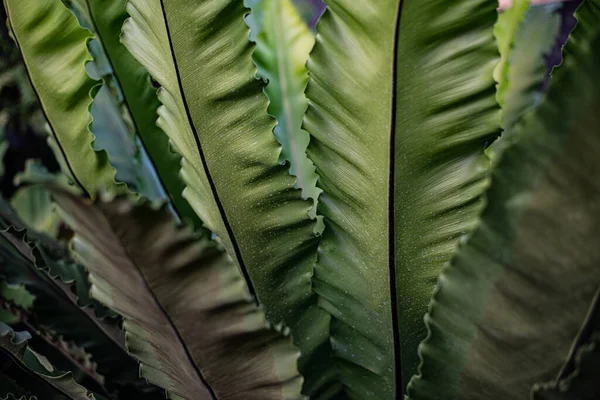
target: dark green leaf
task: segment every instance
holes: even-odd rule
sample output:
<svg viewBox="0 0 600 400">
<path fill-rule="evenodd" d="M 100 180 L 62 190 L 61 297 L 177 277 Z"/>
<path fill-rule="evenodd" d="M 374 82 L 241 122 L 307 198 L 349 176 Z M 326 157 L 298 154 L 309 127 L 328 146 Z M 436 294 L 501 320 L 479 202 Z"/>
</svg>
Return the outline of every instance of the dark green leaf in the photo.
<svg viewBox="0 0 600 400">
<path fill-rule="evenodd" d="M 168 138 L 165 134 L 156 124 L 158 108 L 160 104 L 148 73 L 120 42 L 121 27 L 128 15 L 126 11 L 126 0 L 120 0 L 109 2 L 93 0 L 94 1 L 81 0 L 79 6 L 87 11 L 91 27 L 99 38 L 102 45 L 98 52 L 103 52 L 116 84 L 122 92 L 124 106 L 131 116 L 133 125 L 150 157 L 163 185 L 168 193 L 179 216 L 192 222 L 199 228 L 201 223 L 189 204 L 182 196 L 184 185 L 179 175 L 181 160 L 180 156 L 171 151 Z"/>
<path fill-rule="evenodd" d="M 331 386 L 341 381 L 342 398 L 381 399 L 402 398 L 406 384 L 418 366 L 417 346 L 426 335 L 423 317 L 440 271 L 453 254 L 460 236 L 471 231 L 482 206 L 481 195 L 486 185 L 484 178 L 487 164 L 483 150 L 499 133 L 500 116 L 496 101 L 492 72 L 498 60 L 492 29 L 497 18 L 496 1 L 478 0 L 445 1 L 439 0 L 328 0 L 328 8 L 318 24 L 317 42 L 308 64 L 310 76 L 307 92 L 309 104 L 303 127 L 312 135 L 307 154 L 316 166 L 321 190 L 318 214 L 323 215 L 326 228 L 321 242 L 313 282 L 321 306 L 332 315 L 325 333 L 334 348 L 330 364 Z"/>
<path fill-rule="evenodd" d="M 159 124 L 167 133 L 184 160 L 182 174 L 187 186 L 184 195 L 209 229 L 215 233 L 243 272 L 251 292 L 256 294 L 270 320 L 276 322 L 283 320 L 291 327 L 296 344 L 309 359 L 322 343 L 328 318 L 317 305 L 311 282 L 317 240 L 313 234 L 315 223 L 307 215 L 313 204 L 301 199 L 301 192 L 293 188 L 295 179 L 288 174 L 287 167 L 277 163 L 281 149 L 273 135 L 274 121 L 266 115 L 267 99 L 262 91 L 264 85 L 256 79 L 256 68 L 251 59 L 253 46 L 248 40 L 249 30 L 243 20 L 247 11 L 242 0 L 220 0 L 198 3 L 175 0 L 133 0 L 128 3 L 128 13 L 132 16 L 123 26 L 122 42 L 161 85 L 158 95 L 163 106 L 159 108 Z"/>
<path fill-rule="evenodd" d="M 600 82 L 597 78 L 600 62 L 600 1 L 587 0 L 577 14 L 579 22 L 565 49 L 564 63 L 555 77 L 547 97 L 536 112 L 527 116 L 510 136 L 515 143 L 505 151 L 492 177 L 492 185 L 487 194 L 488 203 L 479 227 L 440 278 L 426 321 L 430 334 L 420 348 L 422 363 L 419 376 L 413 379 L 409 387 L 409 397 L 416 400 L 466 400 L 488 398 L 503 400 L 529 398 L 533 384 L 551 380 L 560 372 L 600 285 L 600 251 L 596 244 L 600 239 L 600 181 L 596 178 L 600 171 L 600 115 L 596 112 L 600 106 Z"/>
<path fill-rule="evenodd" d="M 53 249 L 46 246 L 33 247 L 25 240 L 24 233 L 10 228 L 0 232 L 0 275 L 10 283 L 22 283 L 36 297 L 32 312 L 35 316 L 36 324 L 42 329 L 54 332 L 82 347 L 93 356 L 93 361 L 97 363 L 99 372 L 121 385 L 136 381 L 138 377 L 137 363 L 129 357 L 125 348 L 123 335 L 113 321 L 97 315 L 88 295 L 87 274 L 81 266 L 66 258 L 60 257 L 61 249 Z"/>
<path fill-rule="evenodd" d="M 70 373 L 61 373 L 55 370 L 48 360 L 28 347 L 26 342 L 31 336 L 26 332 L 20 332 L 16 333 L 7 325 L 0 323 L 0 373 L 9 378 L 16 386 L 20 387 L 29 395 L 34 395 L 41 399 L 48 400 L 89 400 L 94 398 L 86 389 L 75 382 Z"/>
</svg>

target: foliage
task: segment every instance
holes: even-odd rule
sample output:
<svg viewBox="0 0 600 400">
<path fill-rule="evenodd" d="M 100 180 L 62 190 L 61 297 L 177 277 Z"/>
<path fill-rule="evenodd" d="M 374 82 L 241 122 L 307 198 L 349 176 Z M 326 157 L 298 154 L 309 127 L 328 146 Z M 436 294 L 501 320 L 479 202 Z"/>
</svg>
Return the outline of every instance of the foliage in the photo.
<svg viewBox="0 0 600 400">
<path fill-rule="evenodd" d="M 0 398 L 63 399 L 338 399 L 592 399 L 600 390 L 594 374 L 600 361 L 598 328 L 600 189 L 599 183 L 600 121 L 596 111 L 600 103 L 600 0 L 586 0 L 576 14 L 578 24 L 564 49 L 564 61 L 547 84 L 545 57 L 555 45 L 560 23 L 557 5 L 531 6 L 523 0 L 498 15 L 497 2 L 482 0 L 329 0 L 314 32 L 312 12 L 303 19 L 293 0 L 46 0 L 3 0 L 9 27 L 23 59 L 22 73 L 31 81 L 32 107 L 2 109 L 0 115 L 31 115 L 42 110 L 60 173 L 31 159 L 16 181 L 20 189 L 0 206 Z"/>
</svg>

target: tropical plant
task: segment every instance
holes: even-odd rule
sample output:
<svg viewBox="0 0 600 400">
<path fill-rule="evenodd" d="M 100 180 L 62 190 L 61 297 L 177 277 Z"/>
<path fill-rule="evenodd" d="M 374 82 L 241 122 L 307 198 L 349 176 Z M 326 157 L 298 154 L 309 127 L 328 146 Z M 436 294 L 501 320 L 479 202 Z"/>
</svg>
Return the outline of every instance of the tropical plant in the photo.
<svg viewBox="0 0 600 400">
<path fill-rule="evenodd" d="M 600 171 L 600 81 L 600 0 L 586 0 L 576 13 L 578 23 L 564 48 L 564 63 L 548 77 L 544 58 L 553 47 L 560 23 L 556 4 L 534 7 L 521 0 L 498 16 L 496 0 L 328 0 L 315 35 L 290 0 L 4 0 L 9 26 L 48 126 L 48 139 L 63 172 L 55 175 L 33 160 L 16 179 L 22 190 L 0 206 L 0 398 L 5 399 L 221 399 L 401 399 L 596 399 L 600 386 L 595 376 L 600 360 L 599 292 L 600 186 L 595 173 Z"/>
</svg>

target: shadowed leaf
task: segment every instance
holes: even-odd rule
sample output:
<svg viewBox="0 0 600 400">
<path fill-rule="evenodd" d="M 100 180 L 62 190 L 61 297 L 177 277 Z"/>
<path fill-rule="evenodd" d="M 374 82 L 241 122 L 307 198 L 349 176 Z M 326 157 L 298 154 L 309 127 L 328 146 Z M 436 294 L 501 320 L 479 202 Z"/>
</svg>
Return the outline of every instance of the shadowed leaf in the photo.
<svg viewBox="0 0 600 400">
<path fill-rule="evenodd" d="M 107 203 L 99 202 L 92 205 L 88 201 L 57 191 L 55 197 L 65 213 L 61 213 L 77 234 L 73 244 L 75 251 L 91 272 L 92 295 L 124 316 L 129 351 L 142 363 L 141 372 L 143 377 L 167 390 L 172 397 L 190 400 L 223 398 L 232 399 L 299 399 L 302 380 L 296 369 L 298 354 L 286 337 L 268 327 L 263 312 L 255 306 L 237 268 L 224 253 L 216 250 L 214 242 L 204 239 L 200 240 L 187 229 L 177 225 L 165 207 L 156 210 L 147 205 L 132 206 L 125 198 L 118 198 Z"/>
<path fill-rule="evenodd" d="M 70 373 L 61 373 L 55 370 L 48 360 L 28 347 L 26 342 L 31 336 L 26 332 L 20 332 L 16 333 L 7 325 L 0 323 L 0 373 L 4 375 L 18 387 L 22 388 L 25 395 L 35 396 L 40 399 L 49 400 L 89 400 L 94 398 L 86 389 L 75 382 Z"/>
<path fill-rule="evenodd" d="M 533 384 L 551 380 L 560 372 L 600 285 L 600 252 L 596 244 L 600 239 L 600 182 L 596 178 L 600 171 L 600 116 L 596 111 L 600 105 L 600 85 L 596 75 L 600 65 L 600 5 L 599 0 L 588 0 L 576 14 L 579 22 L 566 47 L 563 66 L 556 73 L 548 95 L 536 113 L 528 115 L 510 136 L 514 144 L 505 151 L 492 177 L 492 184 L 487 194 L 488 205 L 481 218 L 481 224 L 440 278 L 426 321 L 430 334 L 420 347 L 422 362 L 419 376 L 414 378 L 409 386 L 409 397 L 416 400 L 484 399 L 507 400 L 529 397 Z"/>
</svg>

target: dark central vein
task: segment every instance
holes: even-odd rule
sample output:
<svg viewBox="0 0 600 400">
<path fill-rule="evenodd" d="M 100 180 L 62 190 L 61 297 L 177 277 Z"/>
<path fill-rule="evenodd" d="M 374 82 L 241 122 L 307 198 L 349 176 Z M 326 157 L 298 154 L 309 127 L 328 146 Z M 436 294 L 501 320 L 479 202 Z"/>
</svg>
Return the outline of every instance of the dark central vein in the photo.
<svg viewBox="0 0 600 400">
<path fill-rule="evenodd" d="M 218 400 L 216 393 L 204 376 L 200 368 L 195 361 L 177 326 L 158 298 L 147 279 L 142 269 L 125 244 L 125 239 L 120 236 L 109 218 L 102 212 L 102 217 L 117 241 L 127 258 L 130 262 L 134 269 L 140 276 L 144 286 L 150 295 L 155 305 L 165 318 L 166 322 L 171 328 L 176 338 L 179 342 L 186 356 L 186 357 L 202 383 L 206 388 L 213 400 Z M 177 394 L 177 390 L 170 390 Z"/>
<path fill-rule="evenodd" d="M 170 199 L 172 204 L 171 210 L 179 220 L 183 220 L 182 216 L 173 203 L 173 199 L 167 189 L 165 181 L 159 171 L 159 169 L 154 160 L 150 155 L 147 145 L 139 127 L 137 119 L 133 112 L 120 79 L 117 69 L 115 66 L 102 37 L 103 36 L 97 23 L 95 17 L 95 12 L 90 3 L 90 0 L 86 0 L 86 5 L 89 12 L 90 20 L 96 34 L 101 39 L 97 41 L 106 57 L 107 62 L 114 74 L 112 74 L 119 89 L 121 90 L 123 102 L 131 118 L 136 135 L 136 137 L 140 139 L 140 144 L 144 153 L 148 155 L 147 157 L 155 173 L 154 175 L 158 180 L 162 188 L 165 190 L 166 194 Z"/>
<path fill-rule="evenodd" d="M 388 207 L 388 260 L 392 321 L 394 348 L 395 394 L 395 399 L 403 399 L 403 384 L 400 341 L 396 284 L 395 235 L 395 149 L 397 113 L 396 114 L 397 100 L 398 53 L 398 48 L 402 7 L 404 0 L 399 0 L 395 24 L 394 35 L 392 78 L 392 89 L 391 112 L 390 135 L 389 174 Z"/>
<path fill-rule="evenodd" d="M 176 56 L 173 45 L 166 11 L 164 5 L 164 0 L 161 0 L 161 6 L 165 23 L 167 34 L 174 66 L 177 77 L 179 88 L 189 125 L 193 133 L 199 155 L 213 196 L 235 253 L 238 264 L 246 282 L 248 289 L 256 304 L 259 304 L 257 299 L 255 290 L 248 272 L 243 260 L 242 254 L 236 239 L 232 228 L 228 220 L 226 213 L 219 196 L 206 159 L 199 137 L 198 133 L 194 124 L 185 94 Z"/>
<path fill-rule="evenodd" d="M 90 197 L 90 194 L 83 184 L 78 178 L 70 162 L 62 145 L 51 120 L 49 117 L 36 86 L 33 81 L 32 75 L 27 61 L 23 54 L 17 33 L 12 26 L 12 22 L 10 16 L 10 9 L 6 1 L 5 4 L 9 29 L 12 33 L 18 49 L 20 50 L 27 75 L 29 81 L 45 119 L 48 123 L 51 133 L 70 173 L 74 181 L 86 197 Z"/>
</svg>

